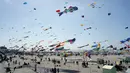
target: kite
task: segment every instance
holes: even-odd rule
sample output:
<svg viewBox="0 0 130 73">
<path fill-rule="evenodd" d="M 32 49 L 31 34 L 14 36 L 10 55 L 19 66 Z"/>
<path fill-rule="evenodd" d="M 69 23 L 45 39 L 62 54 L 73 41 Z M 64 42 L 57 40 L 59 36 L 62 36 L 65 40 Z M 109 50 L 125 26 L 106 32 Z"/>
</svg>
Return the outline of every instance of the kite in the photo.
<svg viewBox="0 0 130 73">
<path fill-rule="evenodd" d="M 65 42 L 63 42 L 59 43 L 56 47 L 57 48 L 63 46 L 64 46 Z"/>
<path fill-rule="evenodd" d="M 130 40 L 130 38 L 128 38 L 125 40 L 129 42 Z"/>
<path fill-rule="evenodd" d="M 56 38 L 52 39 L 54 40 L 58 39 Z"/>
<path fill-rule="evenodd" d="M 130 37 L 124 40 L 121 40 L 120 43 L 123 44 L 130 41 Z"/>
<path fill-rule="evenodd" d="M 51 48 L 50 51 L 54 50 L 56 48 Z"/>
<path fill-rule="evenodd" d="M 117 47 L 116 47 L 114 48 L 113 49 L 113 50 L 117 50 Z"/>
<path fill-rule="evenodd" d="M 56 12 L 60 12 L 60 10 L 56 10 Z"/>
<path fill-rule="evenodd" d="M 27 33 L 31 33 L 31 31 L 27 31 L 29 32 L 24 32 Z"/>
<path fill-rule="evenodd" d="M 125 27 L 125 29 L 128 29 L 128 27 Z"/>
<path fill-rule="evenodd" d="M 84 18 L 84 15 L 80 16 L 83 18 Z"/>
<path fill-rule="evenodd" d="M 92 3 L 87 5 L 90 6 L 93 8 L 95 8 L 96 2 Z"/>
<path fill-rule="evenodd" d="M 127 48 L 130 48 L 130 45 L 125 44 Z"/>
<path fill-rule="evenodd" d="M 17 41 L 19 42 L 23 41 L 21 40 Z"/>
<path fill-rule="evenodd" d="M 111 45 L 106 48 L 113 48 L 113 45 Z"/>
<path fill-rule="evenodd" d="M 93 29 L 91 28 L 93 27 L 89 27 L 85 29 L 83 30 L 86 30 Z"/>
<path fill-rule="evenodd" d="M 64 42 L 70 42 L 70 44 L 72 44 L 77 40 L 74 38 L 66 41 Z"/>
<path fill-rule="evenodd" d="M 90 45 L 89 44 L 82 46 L 78 47 L 78 48 L 82 48 Z"/>
<path fill-rule="evenodd" d="M 71 50 L 69 49 L 62 49 L 65 51 Z"/>
<path fill-rule="evenodd" d="M 33 9 L 36 10 L 36 8 Z"/>
<path fill-rule="evenodd" d="M 80 26 L 84 26 L 84 24 L 80 24 Z"/>
<path fill-rule="evenodd" d="M 68 2 L 65 2 L 65 4 L 68 4 Z"/>
<path fill-rule="evenodd" d="M 123 40 L 119 42 L 122 44 L 126 42 L 127 41 Z"/>
<path fill-rule="evenodd" d="M 61 48 L 56 48 L 55 51 L 64 50 L 64 47 L 59 47 Z"/>
<path fill-rule="evenodd" d="M 22 28 L 25 29 L 25 27 Z"/>
<path fill-rule="evenodd" d="M 123 50 L 123 48 L 120 48 L 120 50 Z"/>
<path fill-rule="evenodd" d="M 52 29 L 52 27 L 50 27 L 42 30 L 46 31 L 50 29 Z"/>
<path fill-rule="evenodd" d="M 65 43 L 66 43 L 70 42 L 68 43 L 73 44 L 74 43 L 76 39 L 74 38 L 72 39 L 70 39 L 66 41 L 62 42 L 61 42 L 58 44 L 54 44 L 49 46 L 49 47 L 53 47 L 57 48 L 61 47 L 65 45 Z"/>
<path fill-rule="evenodd" d="M 110 14 L 112 13 L 108 13 L 108 16 L 112 15 Z"/>
<path fill-rule="evenodd" d="M 90 47 L 97 47 L 99 45 L 95 44 L 97 45 L 93 45 Z"/>
<path fill-rule="evenodd" d="M 29 36 L 25 36 L 24 38 L 29 38 Z"/>
<path fill-rule="evenodd" d="M 101 43 L 90 46 L 93 48 L 96 47 L 96 48 L 100 48 L 101 45 L 99 44 Z"/>
<path fill-rule="evenodd" d="M 74 6 L 75 7 L 70 6 L 69 8 L 64 10 L 65 11 L 59 12 L 59 10 L 56 10 L 57 13 L 58 11 L 59 16 L 60 16 L 65 13 L 69 12 L 73 12 L 78 10 L 78 7 Z"/>
<path fill-rule="evenodd" d="M 22 3 L 25 5 L 28 3 L 26 2 Z"/>
<path fill-rule="evenodd" d="M 53 44 L 48 47 L 53 47 L 57 45 L 58 44 Z"/>
</svg>

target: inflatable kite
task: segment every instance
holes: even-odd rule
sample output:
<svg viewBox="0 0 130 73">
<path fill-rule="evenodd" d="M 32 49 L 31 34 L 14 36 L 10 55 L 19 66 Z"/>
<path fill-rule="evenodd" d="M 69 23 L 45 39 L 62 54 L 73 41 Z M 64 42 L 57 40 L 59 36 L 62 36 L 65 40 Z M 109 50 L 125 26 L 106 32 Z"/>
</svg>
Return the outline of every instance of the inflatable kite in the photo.
<svg viewBox="0 0 130 73">
<path fill-rule="evenodd" d="M 126 39 L 120 41 L 121 44 L 123 44 L 130 41 L 130 37 Z"/>
<path fill-rule="evenodd" d="M 89 44 L 82 46 L 78 47 L 78 48 L 82 48 L 90 45 Z"/>
<path fill-rule="evenodd" d="M 72 44 L 77 40 L 74 38 L 66 41 L 64 42 L 70 42 L 68 43 Z"/>
<path fill-rule="evenodd" d="M 55 51 L 58 51 L 61 50 L 59 51 L 64 50 L 64 47 L 59 47 L 61 48 L 56 48 Z"/>
<path fill-rule="evenodd" d="M 78 7 L 74 6 L 75 7 L 70 6 L 69 8 L 64 10 L 65 11 L 60 12 L 60 10 L 56 10 L 56 11 L 59 15 L 60 16 L 65 13 L 77 11 L 78 9 Z"/>
<path fill-rule="evenodd" d="M 91 47 L 95 49 L 92 50 L 99 51 L 100 47 L 101 47 L 100 42 L 99 44 L 94 45 Z"/>
</svg>

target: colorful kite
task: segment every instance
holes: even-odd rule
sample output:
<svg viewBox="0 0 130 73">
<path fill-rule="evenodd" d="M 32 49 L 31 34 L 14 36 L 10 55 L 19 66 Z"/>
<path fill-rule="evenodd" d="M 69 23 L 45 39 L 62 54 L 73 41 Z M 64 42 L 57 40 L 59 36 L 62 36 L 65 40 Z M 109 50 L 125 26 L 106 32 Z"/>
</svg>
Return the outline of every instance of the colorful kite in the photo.
<svg viewBox="0 0 130 73">
<path fill-rule="evenodd" d="M 60 12 L 60 10 L 56 10 L 56 11 L 59 15 L 60 16 L 65 13 L 77 11 L 78 9 L 78 7 L 74 6 L 75 7 L 70 6 L 69 8 L 64 10 L 65 11 Z"/>
<path fill-rule="evenodd" d="M 59 47 L 61 48 L 56 48 L 55 51 L 64 50 L 64 47 Z"/>
<path fill-rule="evenodd" d="M 90 47 L 95 48 L 100 48 L 101 47 L 100 43 L 93 45 Z"/>
<path fill-rule="evenodd" d="M 66 41 L 64 42 L 70 42 L 68 43 L 72 44 L 77 40 L 74 38 Z"/>
<path fill-rule="evenodd" d="M 127 48 L 130 48 L 130 45 L 125 44 Z"/>
</svg>

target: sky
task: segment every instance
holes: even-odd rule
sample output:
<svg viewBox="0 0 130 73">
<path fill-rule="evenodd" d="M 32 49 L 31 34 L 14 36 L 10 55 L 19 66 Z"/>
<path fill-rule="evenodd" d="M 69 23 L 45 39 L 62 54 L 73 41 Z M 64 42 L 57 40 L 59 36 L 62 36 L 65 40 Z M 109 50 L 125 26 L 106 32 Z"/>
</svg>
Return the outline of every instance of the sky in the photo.
<svg viewBox="0 0 130 73">
<path fill-rule="evenodd" d="M 6 45 L 4 46 L 10 47 L 15 45 L 19 45 L 20 46 L 26 43 L 29 45 L 35 44 L 40 41 L 43 40 L 45 41 L 40 44 L 44 46 L 49 46 L 48 40 L 53 42 L 49 44 L 57 43 L 55 42 L 59 41 L 61 42 L 69 39 L 76 38 L 76 40 L 74 44 L 65 44 L 65 48 L 69 48 L 72 50 L 80 50 L 93 49 L 89 47 L 87 47 L 80 49 L 76 48 L 87 44 L 93 45 L 93 42 L 97 42 L 107 40 L 109 41 L 107 43 L 103 43 L 100 45 L 104 46 L 111 45 L 111 44 L 117 46 L 115 47 L 120 47 L 124 45 L 120 44 L 120 40 L 126 39 L 126 38 L 130 37 L 130 28 L 126 29 L 124 28 L 126 27 L 130 27 L 129 21 L 130 19 L 130 1 L 128 0 L 0 0 L 0 34 L 1 32 L 0 39 L 0 46 Z M 59 10 L 64 11 L 66 5 L 67 9 L 70 6 L 77 6 L 78 10 L 71 13 L 69 12 L 59 17 L 57 12 L 56 14 L 56 10 Z M 94 2 L 96 2 L 96 7 L 102 7 L 100 8 L 93 8 L 87 4 L 90 4 Z M 16 41 L 12 41 L 12 44 L 9 43 L 9 39 L 13 39 L 12 38 L 18 39 Z M 48 28 L 52 26 L 52 29 L 45 31 L 42 29 Z M 92 27 L 92 29 L 88 30 L 83 30 L 88 27 Z M 22 38 L 26 36 L 30 36 L 25 40 Z M 50 37 L 50 35 L 54 35 L 57 37 Z M 16 42 L 21 39 L 23 41 L 21 42 Z M 31 31 L 31 33 L 26 33 L 24 32 L 29 32 L 27 31 Z M 51 41 L 55 38 L 57 38 L 57 40 Z M 110 17 L 107 13 L 111 13 Z M 84 18 L 80 17 L 84 14 Z M 84 26 L 80 26 L 80 24 L 84 24 Z M 22 4 L 27 1 L 27 4 Z M 68 2 L 68 4 L 65 3 Z M 36 8 L 36 10 L 33 9 Z M 43 27 L 43 28 L 40 27 L 44 26 Z M 25 27 L 25 29 L 22 28 Z M 49 34 L 46 33 L 50 32 L 49 33 Z M 73 35 L 76 34 L 76 36 Z"/>
</svg>

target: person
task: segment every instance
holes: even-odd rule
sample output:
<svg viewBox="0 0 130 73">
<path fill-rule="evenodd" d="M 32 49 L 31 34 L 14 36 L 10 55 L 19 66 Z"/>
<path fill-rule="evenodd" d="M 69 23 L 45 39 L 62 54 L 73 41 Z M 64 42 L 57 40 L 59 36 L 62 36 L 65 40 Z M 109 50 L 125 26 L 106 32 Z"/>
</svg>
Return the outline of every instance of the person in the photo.
<svg viewBox="0 0 130 73">
<path fill-rule="evenodd" d="M 79 63 L 77 60 L 76 62 L 77 66 Z"/>
<path fill-rule="evenodd" d="M 14 72 L 16 68 L 17 67 L 14 67 Z"/>
<path fill-rule="evenodd" d="M 56 73 L 56 68 L 54 68 L 53 73 Z"/>
<path fill-rule="evenodd" d="M 82 67 L 87 67 L 85 65 L 85 61 L 82 62 Z"/>
<path fill-rule="evenodd" d="M 7 67 L 6 69 L 6 73 L 10 72 L 11 73 L 11 71 L 10 67 Z"/>
<path fill-rule="evenodd" d="M 8 63 L 8 67 L 10 67 L 10 63 Z"/>
<path fill-rule="evenodd" d="M 48 61 L 50 61 L 50 58 L 48 58 Z"/>
<path fill-rule="evenodd" d="M 19 64 L 20 66 L 20 61 Z"/>
<path fill-rule="evenodd" d="M 99 69 L 100 69 L 100 66 L 96 67 Z"/>
<path fill-rule="evenodd" d="M 39 60 L 42 61 L 42 58 Z"/>
<path fill-rule="evenodd" d="M 59 68 L 57 68 L 57 72 L 59 73 Z"/>
</svg>

